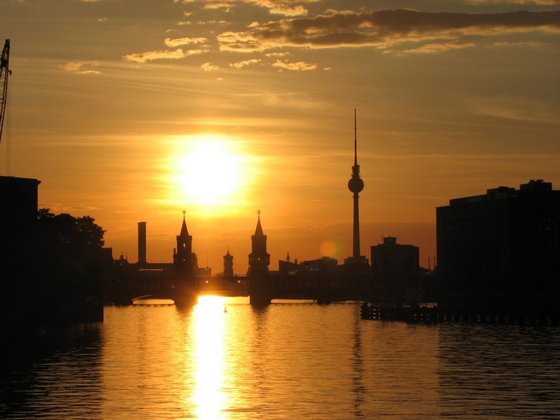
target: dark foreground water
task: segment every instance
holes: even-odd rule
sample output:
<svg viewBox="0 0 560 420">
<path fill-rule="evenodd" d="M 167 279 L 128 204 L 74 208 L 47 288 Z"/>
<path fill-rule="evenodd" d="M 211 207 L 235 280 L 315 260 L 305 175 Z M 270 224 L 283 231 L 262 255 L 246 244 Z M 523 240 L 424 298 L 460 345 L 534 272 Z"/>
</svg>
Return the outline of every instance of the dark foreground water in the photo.
<svg viewBox="0 0 560 420">
<path fill-rule="evenodd" d="M 274 304 L 264 310 L 255 310 L 245 303 L 223 298 L 204 297 L 193 309 L 181 311 L 172 306 L 106 307 L 104 324 L 75 331 L 66 339 L 59 337 L 53 345 L 44 337 L 41 345 L 2 359 L 0 417 L 15 418 L 264 418 L 315 418 L 319 419 L 448 417 L 462 419 L 476 417 L 560 418 L 560 328 L 465 324 L 417 325 L 360 320 L 358 304 Z"/>
</svg>

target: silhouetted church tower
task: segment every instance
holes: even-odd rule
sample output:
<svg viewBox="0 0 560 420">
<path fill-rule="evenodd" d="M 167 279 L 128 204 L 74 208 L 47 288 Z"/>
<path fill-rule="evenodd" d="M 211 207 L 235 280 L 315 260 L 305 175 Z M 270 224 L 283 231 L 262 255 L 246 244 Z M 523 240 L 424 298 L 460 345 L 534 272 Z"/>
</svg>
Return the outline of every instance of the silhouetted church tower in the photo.
<svg viewBox="0 0 560 420">
<path fill-rule="evenodd" d="M 223 257 L 224 259 L 224 269 L 223 276 L 226 277 L 232 277 L 234 276 L 233 267 L 233 257 L 230 253 L 228 248 L 227 254 Z"/>
<path fill-rule="evenodd" d="M 266 245 L 267 237 L 263 232 L 260 219 L 260 210 L 258 213 L 258 219 L 255 234 L 251 236 L 252 246 L 252 251 L 249 255 L 249 275 L 251 276 L 268 273 L 268 267 L 270 263 L 270 256 L 267 252 Z"/>
<path fill-rule="evenodd" d="M 188 231 L 185 218 L 185 212 L 183 212 L 183 219 L 180 234 L 176 237 L 177 241 L 177 247 L 174 253 L 174 262 L 178 274 L 191 277 L 194 274 L 196 266 L 196 257 L 192 251 L 192 237 Z"/>
<path fill-rule="evenodd" d="M 353 250 L 352 257 L 347 259 L 344 263 L 362 264 L 367 262 L 366 258 L 360 255 L 360 239 L 359 216 L 359 193 L 364 189 L 364 183 L 360 176 L 360 167 L 357 160 L 357 132 L 356 113 L 356 109 L 354 109 L 354 164 L 352 167 L 352 176 L 348 183 L 348 188 L 353 194 Z"/>
</svg>

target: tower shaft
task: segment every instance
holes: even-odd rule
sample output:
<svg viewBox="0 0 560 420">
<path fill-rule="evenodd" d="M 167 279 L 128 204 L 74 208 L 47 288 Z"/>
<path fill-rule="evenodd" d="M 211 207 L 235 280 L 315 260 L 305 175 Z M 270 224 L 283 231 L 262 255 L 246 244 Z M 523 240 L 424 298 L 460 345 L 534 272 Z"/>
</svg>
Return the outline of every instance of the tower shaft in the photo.
<svg viewBox="0 0 560 420">
<path fill-rule="evenodd" d="M 360 257 L 360 239 L 359 216 L 359 197 L 358 193 L 354 193 L 353 196 L 353 257 L 357 259 Z"/>
</svg>

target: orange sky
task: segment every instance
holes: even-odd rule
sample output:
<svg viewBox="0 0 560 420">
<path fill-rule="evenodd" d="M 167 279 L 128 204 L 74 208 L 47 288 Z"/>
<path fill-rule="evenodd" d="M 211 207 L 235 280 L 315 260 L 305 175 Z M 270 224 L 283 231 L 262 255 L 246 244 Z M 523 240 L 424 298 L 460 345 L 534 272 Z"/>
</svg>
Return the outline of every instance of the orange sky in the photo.
<svg viewBox="0 0 560 420">
<path fill-rule="evenodd" d="M 479 194 L 499 185 L 515 186 L 537 177 L 560 185 L 560 80 L 560 2 L 555 0 L 374 1 L 248 0 L 195 1 L 179 0 L 2 0 L 0 37 L 12 39 L 9 115 L 0 147 L 2 174 L 40 179 L 40 206 L 75 215 L 91 215 L 106 231 L 106 245 L 132 262 L 137 260 L 136 241 L 137 221 L 147 221 L 149 262 L 170 261 L 184 210 L 200 265 L 210 264 L 214 272 L 222 271 L 222 257 L 229 247 L 238 274 L 244 274 L 257 212 L 260 208 L 274 268 L 287 253 L 301 261 L 329 254 L 341 261 L 351 253 L 352 198 L 347 186 L 353 160 L 353 109 L 358 108 L 359 161 L 365 188 L 361 195 L 362 253 L 369 257 L 369 247 L 389 235 L 420 246 L 423 266 L 435 253 L 435 207 L 447 204 L 449 198 Z"/>
</svg>

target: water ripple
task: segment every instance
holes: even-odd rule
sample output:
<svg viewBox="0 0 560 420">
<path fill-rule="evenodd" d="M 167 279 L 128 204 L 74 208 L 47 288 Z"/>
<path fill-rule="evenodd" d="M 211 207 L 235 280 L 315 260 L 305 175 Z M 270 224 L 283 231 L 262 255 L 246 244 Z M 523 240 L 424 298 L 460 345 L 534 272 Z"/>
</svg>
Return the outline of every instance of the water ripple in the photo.
<svg viewBox="0 0 560 420">
<path fill-rule="evenodd" d="M 227 314 L 221 297 L 184 311 L 171 306 L 135 306 L 123 308 L 106 307 L 104 324 L 69 344 L 58 345 L 31 358 L 14 356 L 2 364 L 0 417 L 21 419 L 36 418 L 224 418 L 228 419 L 277 418 L 400 418 L 445 417 L 465 419 L 479 417 L 506 418 L 560 418 L 560 329 L 517 326 L 465 324 L 415 325 L 360 320 L 358 304 L 315 305 L 272 305 L 264 310 L 256 310 L 245 304 L 227 303 Z"/>
</svg>

